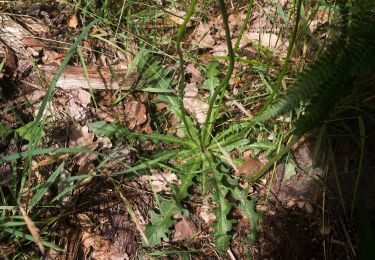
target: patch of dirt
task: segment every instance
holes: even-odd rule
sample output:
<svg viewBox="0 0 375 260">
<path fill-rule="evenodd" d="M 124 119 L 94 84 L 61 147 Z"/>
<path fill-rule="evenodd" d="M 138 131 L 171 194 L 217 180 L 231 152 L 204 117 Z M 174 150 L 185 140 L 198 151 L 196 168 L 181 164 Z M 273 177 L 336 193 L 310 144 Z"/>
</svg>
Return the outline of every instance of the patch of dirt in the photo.
<svg viewBox="0 0 375 260">
<path fill-rule="evenodd" d="M 66 223 L 61 226 L 60 230 L 67 230 L 68 243 L 64 246 L 67 250 L 66 258 L 71 259 L 136 259 L 139 255 L 142 244 L 140 235 L 133 221 L 116 191 L 111 182 L 96 179 L 90 185 L 86 186 L 78 196 L 73 208 L 78 208 L 66 219 Z M 128 199 L 132 204 L 133 209 L 138 213 L 141 218 L 147 219 L 148 210 L 153 204 L 153 200 L 152 195 L 145 193 L 137 183 L 133 182 L 127 182 L 126 186 L 121 186 L 121 191 Z M 54 254 L 53 249 L 49 254 Z M 65 259 L 61 255 L 59 259 Z"/>
</svg>

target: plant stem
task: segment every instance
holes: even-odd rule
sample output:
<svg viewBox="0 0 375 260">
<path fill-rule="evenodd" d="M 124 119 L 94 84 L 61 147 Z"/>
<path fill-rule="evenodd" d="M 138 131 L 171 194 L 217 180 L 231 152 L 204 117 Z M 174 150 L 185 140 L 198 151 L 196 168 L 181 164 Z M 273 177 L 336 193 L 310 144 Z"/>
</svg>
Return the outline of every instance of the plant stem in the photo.
<svg viewBox="0 0 375 260">
<path fill-rule="evenodd" d="M 177 51 L 179 58 L 179 92 L 180 98 L 179 102 L 181 114 L 181 117 L 187 131 L 189 138 L 195 142 L 196 140 L 193 138 L 187 122 L 186 115 L 183 103 L 184 94 L 185 82 L 185 76 L 184 59 L 182 50 L 181 45 L 181 41 L 185 33 L 186 26 L 195 10 L 196 4 L 197 4 L 197 0 L 192 0 L 191 4 L 182 24 L 181 25 L 178 30 L 177 39 Z"/>
<path fill-rule="evenodd" d="M 254 183 L 266 174 L 269 168 L 276 162 L 281 159 L 284 155 L 290 151 L 292 147 L 296 144 L 301 137 L 299 136 L 293 136 L 289 143 L 279 152 L 264 166 L 257 172 L 253 175 L 251 176 L 249 176 L 248 181 L 249 184 L 253 184 Z"/>
<path fill-rule="evenodd" d="M 296 20 L 294 25 L 292 37 L 284 63 L 278 76 L 277 80 L 275 84 L 275 87 L 271 95 L 268 99 L 265 104 L 260 111 L 257 117 L 259 117 L 269 106 L 272 102 L 274 97 L 278 92 L 279 90 L 287 70 L 292 53 L 298 29 L 300 19 L 300 15 L 302 2 L 304 0 L 297 0 Z"/>
<path fill-rule="evenodd" d="M 234 49 L 234 53 L 236 53 L 239 47 L 240 42 L 243 36 L 243 34 L 246 28 L 249 21 L 249 20 L 253 5 L 253 0 L 250 0 L 249 2 L 247 11 L 245 19 L 242 25 L 237 39 L 235 43 Z"/>
<path fill-rule="evenodd" d="M 212 115 L 214 105 L 218 94 L 225 91 L 225 89 L 228 84 L 234 69 L 234 62 L 235 60 L 231 40 L 226 9 L 225 2 L 224 0 L 219 0 L 220 4 L 220 10 L 223 21 L 224 26 L 229 58 L 229 63 L 226 75 L 219 85 L 215 90 L 211 98 L 205 122 L 203 126 L 203 133 L 202 135 L 204 148 L 208 145 L 213 127 L 216 120 L 217 114 Z"/>
</svg>

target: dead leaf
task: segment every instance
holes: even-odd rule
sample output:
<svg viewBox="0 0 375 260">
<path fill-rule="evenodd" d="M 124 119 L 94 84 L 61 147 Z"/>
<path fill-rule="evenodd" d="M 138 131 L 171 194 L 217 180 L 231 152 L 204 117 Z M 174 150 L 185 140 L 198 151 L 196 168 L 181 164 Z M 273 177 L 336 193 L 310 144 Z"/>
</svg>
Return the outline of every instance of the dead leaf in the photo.
<svg viewBox="0 0 375 260">
<path fill-rule="evenodd" d="M 323 226 L 323 224 L 320 228 L 319 232 L 324 236 L 328 236 L 331 232 L 331 227 L 328 225 Z"/>
<path fill-rule="evenodd" d="M 42 50 L 45 46 L 43 43 L 36 39 L 31 37 L 23 37 L 21 41 L 25 46 L 26 47 L 31 47 L 38 51 Z"/>
<path fill-rule="evenodd" d="M 278 49 L 283 48 L 287 49 L 288 47 L 288 42 L 283 39 L 276 34 L 274 33 L 251 32 L 243 35 L 243 38 L 241 39 L 240 46 L 241 47 L 245 46 L 249 41 L 252 41 L 256 43 L 260 43 L 261 46 L 268 47 Z"/>
<path fill-rule="evenodd" d="M 68 23 L 68 27 L 72 28 L 76 28 L 78 24 L 78 20 L 76 15 L 74 14 L 69 18 Z"/>
<path fill-rule="evenodd" d="M 198 46 L 198 48 L 203 49 L 212 48 L 215 43 L 215 41 L 211 34 L 210 35 L 211 26 L 207 24 L 201 23 L 196 28 L 193 35 L 193 39 L 192 42 L 193 44 Z"/>
<path fill-rule="evenodd" d="M 137 101 L 130 101 L 124 105 L 125 113 L 125 119 L 127 126 L 130 130 L 132 130 L 137 126 L 139 126 L 143 124 L 147 121 L 146 109 L 145 105 Z"/>
<path fill-rule="evenodd" d="M 181 10 L 178 10 L 174 8 L 168 10 L 164 13 L 166 14 L 168 20 L 172 22 L 173 24 L 180 25 L 183 23 L 184 19 L 185 15 L 186 17 L 186 12 Z M 187 25 L 187 27 L 190 27 L 191 25 L 191 21 L 189 21 Z"/>
<path fill-rule="evenodd" d="M 212 205 L 202 205 L 202 206 L 198 208 L 199 216 L 204 220 L 206 224 L 211 224 L 215 222 L 216 221 L 216 217 L 212 212 L 212 211 L 214 208 L 214 206 Z"/>
<path fill-rule="evenodd" d="M 6 46 L 5 49 L 5 63 L 4 65 L 6 69 L 7 73 L 10 77 L 13 77 L 14 74 L 17 69 L 17 59 L 14 51 L 10 48 Z"/>
<path fill-rule="evenodd" d="M 246 158 L 245 157 L 245 161 L 237 167 L 237 171 L 235 172 L 235 176 L 247 177 L 257 172 L 262 166 L 262 164 L 260 160 L 256 158 L 250 156 Z"/>
<path fill-rule="evenodd" d="M 190 84 L 186 84 L 184 98 L 183 97 L 184 107 L 185 109 L 192 113 L 198 122 L 198 123 L 202 124 L 205 122 L 208 109 L 208 104 L 202 101 L 199 97 L 198 88 L 197 90 L 196 84 L 192 83 L 188 83 Z"/>
<path fill-rule="evenodd" d="M 70 138 L 69 143 L 69 147 L 76 147 L 89 144 L 92 144 L 94 139 L 94 135 L 93 133 L 89 133 L 89 128 L 86 126 L 82 126 L 78 123 L 76 122 L 75 121 L 69 129 L 69 136 Z"/>
<path fill-rule="evenodd" d="M 77 92 L 76 98 L 80 105 L 86 108 L 91 101 L 91 94 L 89 92 L 82 89 L 78 89 Z"/>
<path fill-rule="evenodd" d="M 175 231 L 173 236 L 172 241 L 182 241 L 190 238 L 196 234 L 197 232 L 197 230 L 195 226 L 186 216 L 182 216 L 180 221 L 175 224 Z"/>
<path fill-rule="evenodd" d="M 156 108 L 159 112 L 160 111 L 166 108 L 167 106 L 167 104 L 165 103 L 160 102 L 156 104 Z"/>
<path fill-rule="evenodd" d="M 70 98 L 68 102 L 66 112 L 76 121 L 81 121 L 87 118 L 87 112 L 86 110 L 88 105 L 91 101 L 91 94 L 88 92 L 82 89 L 78 89 L 68 92 L 67 92 Z"/>
<path fill-rule="evenodd" d="M 89 132 L 88 126 L 82 126 L 78 123 L 75 122 L 69 129 L 70 134 L 69 147 L 83 147 L 87 149 L 94 150 L 98 147 L 99 141 L 94 142 L 94 134 Z M 95 154 L 81 153 L 76 156 L 76 163 L 78 166 L 78 175 L 87 173 L 91 170 L 95 168 L 93 161 L 97 159 L 97 155 Z M 90 176 L 86 181 L 86 183 L 91 182 Z"/>
<path fill-rule="evenodd" d="M 151 125 L 151 119 L 148 115 L 147 117 L 147 121 L 146 123 L 142 125 L 141 130 L 142 132 L 147 133 L 149 134 L 153 132 Z"/>
<path fill-rule="evenodd" d="M 66 53 L 60 53 L 53 51 L 47 50 L 43 50 L 43 55 L 42 60 L 44 64 L 52 64 L 56 63 L 58 65 L 60 64 L 61 60 L 65 59 Z"/>
<path fill-rule="evenodd" d="M 142 182 L 150 182 L 150 184 L 157 193 L 164 193 L 168 194 L 172 191 L 171 190 L 169 186 L 170 184 L 174 184 L 178 185 L 180 181 L 179 180 L 177 176 L 173 173 L 167 171 L 161 172 L 156 171 L 158 170 L 152 169 L 151 170 L 151 176 L 144 175 L 138 179 Z"/>
<path fill-rule="evenodd" d="M 188 64 L 186 68 L 186 72 L 187 74 L 191 74 L 190 83 L 202 84 L 203 82 L 203 77 L 202 77 L 200 69 L 195 65 L 191 63 L 189 64 Z"/>
</svg>

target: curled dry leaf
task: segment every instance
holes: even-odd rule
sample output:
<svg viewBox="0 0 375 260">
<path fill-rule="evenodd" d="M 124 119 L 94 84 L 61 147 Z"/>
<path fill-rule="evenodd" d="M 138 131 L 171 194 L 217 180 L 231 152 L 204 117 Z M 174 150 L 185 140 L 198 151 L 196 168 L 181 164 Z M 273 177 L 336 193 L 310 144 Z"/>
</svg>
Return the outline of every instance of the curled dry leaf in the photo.
<svg viewBox="0 0 375 260">
<path fill-rule="evenodd" d="M 263 46 L 278 49 L 287 49 L 288 47 L 288 42 L 284 39 L 283 39 L 276 34 L 274 33 L 263 33 L 253 32 L 249 32 L 244 35 L 240 42 L 240 47 L 244 46 L 251 41 L 258 43 Z"/>
<path fill-rule="evenodd" d="M 55 64 L 59 65 L 61 62 L 61 60 L 65 58 L 66 54 L 67 53 L 60 53 L 53 51 L 47 50 L 43 50 L 43 55 L 42 60 L 44 64 L 51 64 L 49 65 Z"/>
<path fill-rule="evenodd" d="M 166 108 L 167 106 L 167 104 L 165 103 L 160 102 L 156 104 L 156 108 L 159 112 L 160 111 Z"/>
<path fill-rule="evenodd" d="M 212 48 L 215 43 L 215 41 L 211 34 L 210 35 L 211 26 L 208 24 L 200 23 L 196 28 L 193 35 L 193 39 L 192 42 L 193 44 L 198 46 L 198 48 L 203 49 Z"/>
<path fill-rule="evenodd" d="M 88 92 L 82 89 L 78 89 L 72 91 L 68 93 L 69 99 L 67 104 L 67 108 L 66 112 L 76 121 L 81 121 L 87 118 L 87 114 L 86 109 L 91 100 L 91 94 Z"/>
<path fill-rule="evenodd" d="M 184 104 L 184 108 L 194 115 L 199 124 L 203 124 L 205 122 L 208 109 L 208 104 L 202 101 L 199 97 L 198 88 L 197 90 L 196 84 L 192 83 L 188 84 L 186 84 L 184 97 L 183 100 Z"/>
<path fill-rule="evenodd" d="M 206 224 L 211 224 L 215 222 L 216 221 L 216 217 L 212 212 L 212 211 L 214 208 L 214 206 L 212 205 L 203 205 L 199 207 L 198 210 L 200 218 L 203 219 Z"/>
<path fill-rule="evenodd" d="M 253 174 L 259 170 L 262 166 L 262 164 L 260 160 L 256 158 L 250 156 L 246 158 L 245 157 L 245 161 L 237 167 L 237 171 L 235 173 L 236 176 L 247 177 Z"/>
<path fill-rule="evenodd" d="M 137 126 L 139 126 L 147 122 L 146 108 L 145 105 L 137 101 L 130 101 L 124 105 L 125 113 L 125 119 L 127 126 L 130 130 L 132 130 Z"/>
<path fill-rule="evenodd" d="M 94 134 L 93 133 L 89 133 L 89 128 L 86 126 L 82 126 L 78 123 L 74 122 L 72 125 L 69 129 L 70 137 L 69 143 L 69 147 L 76 147 L 93 143 L 94 138 Z"/>
<path fill-rule="evenodd" d="M 172 191 L 171 190 L 169 186 L 170 184 L 174 184 L 178 185 L 180 182 L 177 176 L 173 173 L 167 171 L 161 172 L 156 171 L 158 170 L 152 169 L 151 170 L 151 176 L 149 176 L 145 175 L 139 178 L 140 182 L 144 182 L 145 183 L 150 182 L 150 183 L 155 191 L 159 193 L 164 193 L 168 194 Z"/>
<path fill-rule="evenodd" d="M 76 28 L 78 24 L 78 20 L 76 15 L 74 14 L 69 18 L 68 23 L 68 27 L 72 28 Z"/>
<path fill-rule="evenodd" d="M 191 83 L 202 84 L 204 78 L 202 77 L 200 69 L 195 65 L 191 63 L 187 65 L 186 69 L 186 73 L 191 75 L 190 82 Z"/>
<path fill-rule="evenodd" d="M 178 221 L 175 225 L 175 231 L 173 236 L 172 241 L 182 241 L 190 238 L 195 235 L 197 231 L 196 227 L 186 216 L 182 216 L 180 221 Z"/>
<path fill-rule="evenodd" d="M 181 10 L 178 10 L 174 8 L 168 10 L 164 13 L 166 14 L 168 20 L 172 22 L 172 23 L 176 25 L 180 25 L 183 23 L 184 19 L 185 15 L 186 17 L 186 12 Z M 187 25 L 187 27 L 190 27 L 191 25 L 191 21 L 189 21 Z"/>
</svg>

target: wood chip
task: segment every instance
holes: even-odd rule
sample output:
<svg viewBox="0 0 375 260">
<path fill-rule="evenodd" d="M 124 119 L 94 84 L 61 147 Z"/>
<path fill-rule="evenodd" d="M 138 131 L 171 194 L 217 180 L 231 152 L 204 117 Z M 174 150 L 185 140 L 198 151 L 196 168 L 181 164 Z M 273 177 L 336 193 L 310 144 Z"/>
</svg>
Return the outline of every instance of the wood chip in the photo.
<svg viewBox="0 0 375 260">
<path fill-rule="evenodd" d="M 108 67 L 94 66 L 88 66 L 87 69 L 92 89 L 110 90 L 114 90 L 118 89 L 122 82 L 121 82 L 127 71 L 127 69 L 114 69 L 115 74 L 117 74 L 117 79 L 113 78 L 112 74 Z M 67 66 L 62 74 L 58 80 L 56 87 L 66 90 L 73 89 L 81 89 L 79 88 L 89 89 L 89 85 L 85 77 L 85 73 L 82 67 L 71 66 Z M 41 70 L 49 81 L 53 78 L 57 69 L 57 66 L 45 65 L 40 68 Z M 134 73 L 123 83 L 122 88 L 124 90 L 129 90 L 134 80 Z"/>
</svg>

